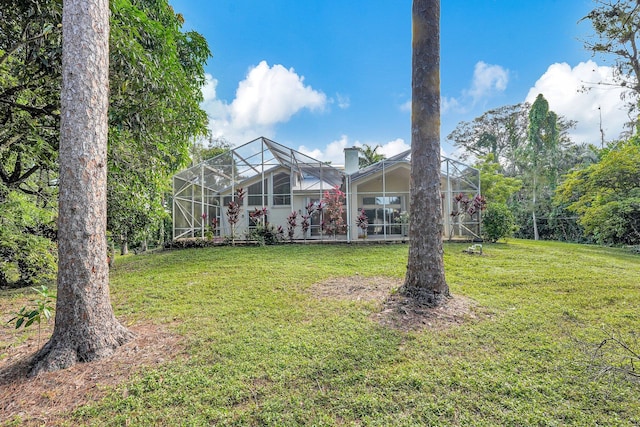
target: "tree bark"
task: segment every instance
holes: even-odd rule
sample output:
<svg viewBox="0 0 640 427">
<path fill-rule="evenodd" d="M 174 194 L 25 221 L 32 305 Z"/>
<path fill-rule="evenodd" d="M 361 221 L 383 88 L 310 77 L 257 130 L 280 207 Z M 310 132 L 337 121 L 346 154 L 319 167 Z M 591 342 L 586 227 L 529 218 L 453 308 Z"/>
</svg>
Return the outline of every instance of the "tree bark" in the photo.
<svg viewBox="0 0 640 427">
<path fill-rule="evenodd" d="M 536 199 L 537 189 L 537 165 L 534 165 L 533 187 L 532 206 L 532 218 L 534 234 L 534 239 L 535 241 L 539 240 L 539 235 L 537 223 L 536 213 L 537 197 Z"/>
<path fill-rule="evenodd" d="M 120 254 L 123 256 L 128 254 L 129 253 L 128 244 L 128 238 L 126 234 L 124 234 L 121 240 L 120 250 Z"/>
<path fill-rule="evenodd" d="M 440 0 L 413 0 L 412 114 L 411 169 L 410 196 L 410 223 L 409 227 L 410 243 L 406 279 L 399 293 L 411 298 L 420 305 L 435 306 L 444 302 L 449 295 L 449 290 L 445 280 L 442 243 L 443 223 L 441 206 L 440 177 L 440 60 Z"/>
<path fill-rule="evenodd" d="M 61 94 L 61 122 L 58 238 L 59 254 L 56 313 L 54 331 L 50 341 L 35 355 L 31 375 L 66 368 L 77 362 L 90 361 L 111 355 L 115 349 L 130 339 L 133 335 L 118 322 L 113 313 L 109 298 L 106 229 L 106 206 L 108 75 L 109 0 L 65 0 L 63 6 L 63 78 Z"/>
</svg>

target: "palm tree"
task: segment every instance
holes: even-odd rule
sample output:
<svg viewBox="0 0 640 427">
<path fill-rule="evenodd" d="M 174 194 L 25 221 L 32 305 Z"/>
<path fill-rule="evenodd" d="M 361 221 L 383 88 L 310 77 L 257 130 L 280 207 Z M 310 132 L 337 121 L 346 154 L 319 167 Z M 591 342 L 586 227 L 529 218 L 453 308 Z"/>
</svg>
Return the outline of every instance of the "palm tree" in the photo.
<svg viewBox="0 0 640 427">
<path fill-rule="evenodd" d="M 361 169 L 365 167 L 376 163 L 386 159 L 386 155 L 382 154 L 376 152 L 380 148 L 380 144 L 373 147 L 365 143 L 360 150 L 359 165 Z"/>
</svg>

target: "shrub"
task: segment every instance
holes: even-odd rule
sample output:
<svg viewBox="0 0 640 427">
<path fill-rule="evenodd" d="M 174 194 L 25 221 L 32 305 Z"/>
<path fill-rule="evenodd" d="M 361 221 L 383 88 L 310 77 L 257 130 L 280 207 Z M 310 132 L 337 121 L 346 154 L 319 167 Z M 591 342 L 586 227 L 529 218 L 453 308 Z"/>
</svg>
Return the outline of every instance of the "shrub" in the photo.
<svg viewBox="0 0 640 427">
<path fill-rule="evenodd" d="M 32 204 L 25 195 L 12 191 L 0 205 L 0 288 L 7 287 L 21 287 L 46 285 L 55 281 L 57 266 L 57 248 L 55 242 L 49 237 L 55 237 L 55 222 L 51 213 Z"/>
<path fill-rule="evenodd" d="M 269 223 L 259 224 L 253 229 L 252 229 L 248 235 L 248 240 L 253 240 L 257 242 L 262 245 L 272 245 L 282 243 L 284 239 L 284 231 L 282 227 L 273 225 Z"/>
<path fill-rule="evenodd" d="M 491 203 L 488 206 L 483 215 L 483 237 L 490 242 L 495 242 L 500 239 L 511 236 L 516 229 L 514 216 L 506 204 L 500 203 Z"/>
<path fill-rule="evenodd" d="M 347 225 L 345 222 L 345 211 L 344 207 L 345 199 L 345 193 L 341 191 L 339 187 L 337 186 L 330 191 L 325 191 L 323 197 L 322 202 L 318 209 L 323 211 L 323 215 L 322 228 L 325 233 L 334 237 L 335 238 L 337 234 L 342 234 L 346 233 Z"/>
</svg>

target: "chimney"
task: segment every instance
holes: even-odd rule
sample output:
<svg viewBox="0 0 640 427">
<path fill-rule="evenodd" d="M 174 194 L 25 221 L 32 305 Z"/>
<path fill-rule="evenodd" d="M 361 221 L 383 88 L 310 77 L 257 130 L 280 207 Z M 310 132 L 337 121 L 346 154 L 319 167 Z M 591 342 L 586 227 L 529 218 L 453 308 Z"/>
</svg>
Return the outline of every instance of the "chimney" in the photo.
<svg viewBox="0 0 640 427">
<path fill-rule="evenodd" d="M 347 175 L 351 175 L 359 170 L 359 155 L 360 149 L 357 147 L 348 147 L 344 148 L 345 160 L 345 172 Z"/>
</svg>

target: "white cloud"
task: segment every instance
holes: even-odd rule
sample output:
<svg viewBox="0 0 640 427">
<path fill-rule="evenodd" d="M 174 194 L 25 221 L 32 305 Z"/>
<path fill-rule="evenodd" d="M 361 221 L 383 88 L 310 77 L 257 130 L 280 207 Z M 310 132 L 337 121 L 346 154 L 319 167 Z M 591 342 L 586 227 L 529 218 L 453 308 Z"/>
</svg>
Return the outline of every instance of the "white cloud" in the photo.
<svg viewBox="0 0 640 427">
<path fill-rule="evenodd" d="M 402 138 L 397 138 L 396 140 L 390 141 L 385 144 L 381 144 L 381 145 L 377 152 L 384 155 L 388 158 L 405 151 L 411 148 Z"/>
<path fill-rule="evenodd" d="M 628 119 L 624 105 L 620 98 L 622 89 L 613 86 L 601 85 L 594 85 L 593 83 L 612 81 L 612 67 L 600 66 L 591 60 L 586 62 L 582 62 L 573 68 L 566 63 L 557 63 L 550 66 L 529 91 L 525 101 L 532 103 L 538 94 L 542 93 L 549 103 L 550 109 L 567 118 L 578 122 L 575 129 L 570 132 L 575 142 L 580 143 L 585 142 L 599 144 L 600 140 L 600 112 L 602 116 L 602 127 L 607 141 L 618 138 L 623 129 L 623 125 Z M 590 90 L 583 90 L 584 86 L 590 86 Z"/>
<path fill-rule="evenodd" d="M 472 98 L 474 103 L 497 92 L 502 92 L 506 89 L 509 79 L 509 71 L 501 66 L 487 64 L 482 61 L 480 61 L 475 65 L 471 89 L 470 87 L 468 93 Z"/>
<path fill-rule="evenodd" d="M 323 161 L 329 161 L 333 164 L 344 164 L 344 148 L 352 146 L 358 146 L 362 145 L 358 142 L 351 144 L 348 137 L 343 134 L 339 140 L 335 140 L 328 144 L 323 150 L 318 148 L 311 150 L 304 146 L 299 146 L 298 151 L 308 155 L 313 158 Z"/>
<path fill-rule="evenodd" d="M 337 104 L 340 109 L 346 109 L 350 107 L 350 97 L 347 95 L 343 95 L 339 93 L 336 93 L 336 98 Z"/>
<path fill-rule="evenodd" d="M 411 148 L 403 139 L 399 138 L 386 143 L 372 142 L 363 143 L 357 140 L 352 143 L 347 135 L 341 135 L 340 139 L 332 141 L 323 149 L 315 149 L 311 150 L 304 146 L 300 146 L 297 150 L 318 160 L 325 161 L 329 161 L 335 165 L 344 165 L 344 149 L 348 147 L 361 147 L 365 144 L 373 147 L 379 144 L 378 153 L 383 154 L 388 158 Z"/>
<path fill-rule="evenodd" d="M 265 61 L 261 61 L 258 65 L 250 69 L 245 79 L 239 83 L 234 100 L 230 103 L 217 98 L 216 89 L 218 81 L 210 75 L 206 75 L 206 83 L 202 90 L 204 98 L 202 106 L 209 116 L 212 133 L 217 137 L 224 137 L 234 145 L 241 144 L 260 136 L 274 137 L 277 124 L 286 122 L 294 115 L 305 108 L 311 111 L 323 111 L 328 101 L 326 95 L 304 84 L 304 77 L 298 75 L 292 67 L 288 69 L 278 64 L 271 67 Z"/>
<path fill-rule="evenodd" d="M 509 82 L 509 70 L 499 65 L 488 64 L 483 61 L 479 61 L 475 65 L 472 79 L 470 87 L 462 91 L 459 97 L 454 97 L 442 96 L 441 101 L 441 112 L 444 113 L 451 111 L 458 113 L 465 113 L 476 105 L 489 98 L 506 90 Z"/>
<path fill-rule="evenodd" d="M 445 97 L 441 97 L 441 113 L 445 113 L 449 111 L 458 109 L 460 106 L 459 101 L 455 98 Z"/>
<path fill-rule="evenodd" d="M 287 69 L 281 65 L 277 64 L 270 68 L 266 61 L 261 61 L 258 65 L 250 70 L 245 80 L 239 83 L 235 100 L 231 103 L 231 113 L 234 127 L 245 128 L 256 126 L 270 126 L 287 121 L 296 113 L 305 108 L 312 110 L 322 110 L 328 101 L 324 94 L 304 85 L 304 77 L 298 76 L 293 68 Z"/>
</svg>

